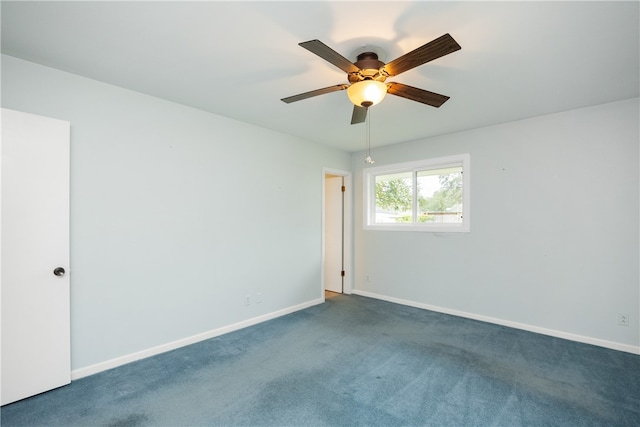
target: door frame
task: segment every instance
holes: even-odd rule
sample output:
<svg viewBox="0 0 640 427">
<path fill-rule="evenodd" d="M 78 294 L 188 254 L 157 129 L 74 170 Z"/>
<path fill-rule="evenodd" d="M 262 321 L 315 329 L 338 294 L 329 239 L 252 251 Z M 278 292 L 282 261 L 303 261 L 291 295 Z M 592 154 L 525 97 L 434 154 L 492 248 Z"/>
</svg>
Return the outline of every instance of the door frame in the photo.
<svg viewBox="0 0 640 427">
<path fill-rule="evenodd" d="M 342 176 L 344 180 L 345 191 L 344 194 L 343 217 L 344 224 L 343 231 L 344 246 L 343 261 L 345 275 L 343 279 L 343 294 L 352 294 L 353 274 L 352 260 L 353 220 L 352 207 L 353 199 L 353 184 L 352 173 L 348 171 L 324 167 L 322 169 L 322 213 L 321 236 L 322 240 L 321 249 L 321 274 L 320 289 L 322 301 L 325 299 L 324 289 L 325 285 L 324 269 L 325 269 L 325 202 L 325 181 L 326 175 Z"/>
</svg>

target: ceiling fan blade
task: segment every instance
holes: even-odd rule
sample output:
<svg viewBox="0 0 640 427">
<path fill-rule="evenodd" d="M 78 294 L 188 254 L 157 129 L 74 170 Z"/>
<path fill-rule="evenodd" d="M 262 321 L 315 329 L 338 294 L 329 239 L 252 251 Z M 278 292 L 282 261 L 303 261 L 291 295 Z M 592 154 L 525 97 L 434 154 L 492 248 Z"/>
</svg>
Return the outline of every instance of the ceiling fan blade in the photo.
<svg viewBox="0 0 640 427">
<path fill-rule="evenodd" d="M 317 96 L 329 93 L 346 89 L 350 85 L 344 84 L 340 84 L 338 85 L 332 86 L 303 93 L 288 97 L 280 99 L 286 103 L 290 103 Z"/>
<path fill-rule="evenodd" d="M 367 114 L 368 109 L 363 107 L 354 105 L 351 122 L 351 125 L 365 122 Z"/>
<path fill-rule="evenodd" d="M 450 98 L 450 97 L 421 89 L 399 83 L 391 82 L 387 84 L 388 88 L 387 93 L 425 104 L 438 108 L 439 107 Z"/>
<path fill-rule="evenodd" d="M 347 59 L 320 41 L 318 40 L 313 40 L 299 43 L 299 45 L 334 65 L 347 73 L 354 73 L 359 71 L 360 69 Z"/>
<path fill-rule="evenodd" d="M 390 62 L 383 67 L 386 72 L 389 76 L 394 76 L 431 61 L 461 49 L 461 47 L 448 33 Z"/>
</svg>

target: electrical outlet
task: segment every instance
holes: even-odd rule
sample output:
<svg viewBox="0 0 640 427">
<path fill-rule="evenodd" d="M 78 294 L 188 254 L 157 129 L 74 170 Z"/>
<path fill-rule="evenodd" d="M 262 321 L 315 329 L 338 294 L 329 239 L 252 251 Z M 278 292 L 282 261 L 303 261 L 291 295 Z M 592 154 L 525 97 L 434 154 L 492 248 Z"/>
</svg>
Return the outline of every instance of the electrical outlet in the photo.
<svg viewBox="0 0 640 427">
<path fill-rule="evenodd" d="M 629 314 L 623 313 L 619 313 L 618 316 L 618 324 L 621 326 L 629 326 Z"/>
<path fill-rule="evenodd" d="M 244 301 L 244 305 L 247 306 L 251 304 L 251 299 L 250 295 L 246 295 Z"/>
<path fill-rule="evenodd" d="M 366 282 L 371 282 L 372 280 L 371 276 L 369 275 L 367 275 L 366 278 Z"/>
</svg>

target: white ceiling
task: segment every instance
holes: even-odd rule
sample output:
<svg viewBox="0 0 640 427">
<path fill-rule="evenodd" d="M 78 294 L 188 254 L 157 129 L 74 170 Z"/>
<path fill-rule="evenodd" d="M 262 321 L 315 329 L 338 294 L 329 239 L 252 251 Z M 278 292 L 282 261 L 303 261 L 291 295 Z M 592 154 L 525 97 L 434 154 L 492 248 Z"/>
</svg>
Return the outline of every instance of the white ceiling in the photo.
<svg viewBox="0 0 640 427">
<path fill-rule="evenodd" d="M 351 151 L 364 149 L 365 124 L 350 125 L 352 106 L 343 90 L 286 105 L 280 98 L 348 81 L 344 72 L 297 45 L 301 42 L 317 38 L 352 61 L 365 44 L 380 47 L 389 61 L 446 33 L 450 33 L 463 49 L 390 79 L 452 97 L 439 109 L 390 95 L 371 110 L 372 147 L 386 145 L 639 96 L 639 39 L 639 2 L 459 2 L 455 1 L 371 2 L 354 1 L 164 2 L 133 1 L 127 2 L 2 2 L 2 52 L 6 54 L 296 136 Z"/>
</svg>

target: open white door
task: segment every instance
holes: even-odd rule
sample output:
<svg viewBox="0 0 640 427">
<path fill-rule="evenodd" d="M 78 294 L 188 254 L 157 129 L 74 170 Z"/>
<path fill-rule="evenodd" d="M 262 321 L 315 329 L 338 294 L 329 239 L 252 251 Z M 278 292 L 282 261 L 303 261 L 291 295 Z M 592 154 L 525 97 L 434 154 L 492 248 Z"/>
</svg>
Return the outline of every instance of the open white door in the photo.
<svg viewBox="0 0 640 427">
<path fill-rule="evenodd" d="M 63 121 L 10 110 L 2 109 L 2 124 L 0 149 L 2 157 L 1 182 L 1 308 L 2 357 L 1 404 L 6 404 L 70 383 L 70 293 L 69 270 L 69 203 L 70 123 Z"/>
<path fill-rule="evenodd" d="M 344 250 L 343 239 L 343 194 L 342 190 L 343 186 L 343 177 L 326 174 L 325 177 L 325 196 L 324 229 L 325 237 L 324 274 L 325 290 L 339 293 L 343 293 Z"/>
</svg>

